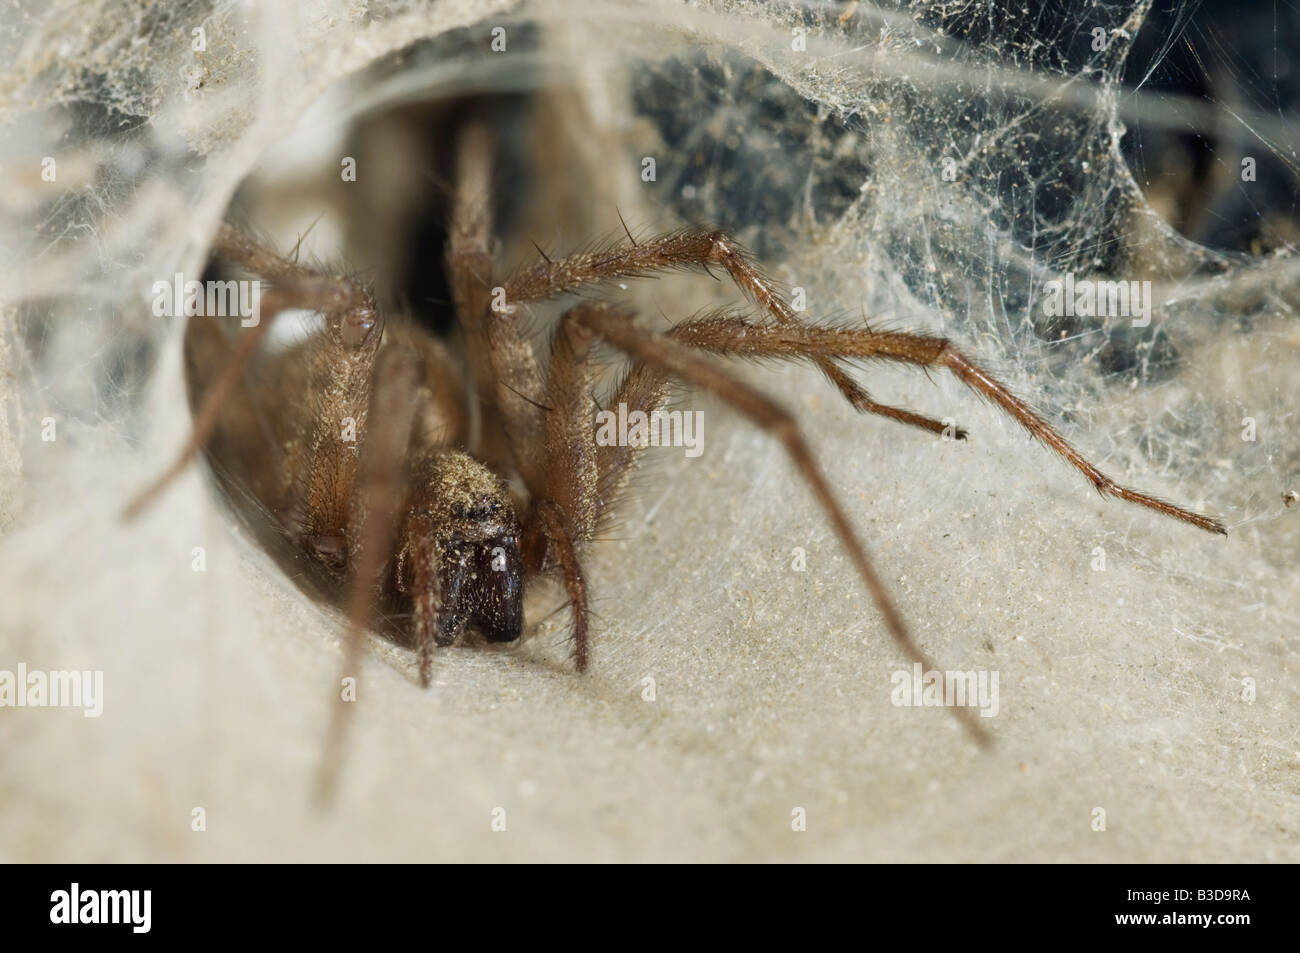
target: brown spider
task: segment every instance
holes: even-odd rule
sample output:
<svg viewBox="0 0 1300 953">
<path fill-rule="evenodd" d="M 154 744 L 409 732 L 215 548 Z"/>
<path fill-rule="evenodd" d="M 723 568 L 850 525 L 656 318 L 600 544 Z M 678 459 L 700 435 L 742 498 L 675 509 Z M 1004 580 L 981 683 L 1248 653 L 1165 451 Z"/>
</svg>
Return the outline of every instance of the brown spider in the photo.
<svg viewBox="0 0 1300 953">
<path fill-rule="evenodd" d="M 589 661 L 588 598 L 580 555 L 627 482 L 637 447 L 596 445 L 590 348 L 599 339 L 628 354 L 634 362 L 610 403 L 649 413 L 665 404 L 671 377 L 715 394 L 782 443 L 846 549 L 896 642 L 911 661 L 935 668 L 914 642 L 794 420 L 781 406 L 702 355 L 811 360 L 854 407 L 937 433 L 945 431 L 940 421 L 874 402 L 838 362 L 870 358 L 948 369 L 1082 471 L 1097 489 L 1214 532 L 1226 533 L 1220 521 L 1118 485 L 1095 468 L 1031 409 L 944 339 L 923 334 L 806 326 L 730 238 L 721 232 L 685 231 L 592 253 L 541 262 L 502 281 L 494 276 L 485 202 L 493 143 L 485 126 L 469 126 L 459 140 L 448 271 L 479 419 L 473 442 L 461 368 L 439 340 L 407 323 L 383 317 L 360 282 L 308 269 L 263 247 L 229 225 L 219 229 L 213 255 L 270 282 L 257 324 L 224 357 L 224 370 L 202 398 L 191 438 L 172 467 L 130 504 L 128 516 L 144 508 L 210 441 L 231 440 L 246 471 L 246 483 L 298 548 L 346 590 L 349 626 L 343 674 L 356 674 L 364 630 L 382 598 L 411 608 L 422 684 L 430 682 L 433 646 L 451 644 L 468 626 L 499 642 L 521 637 L 523 589 L 543 573 L 561 576 L 572 608 L 576 667 L 583 672 Z M 759 323 L 723 313 L 688 321 L 660 334 L 641 329 L 630 314 L 605 304 L 579 303 L 565 312 L 555 330 L 549 366 L 543 368 L 519 329 L 518 308 L 596 283 L 681 267 L 720 267 L 773 320 Z M 258 385 L 240 386 L 244 369 L 277 312 L 299 308 L 323 315 L 323 330 L 272 358 Z M 241 402 L 262 408 L 260 439 L 233 435 Z M 321 779 L 328 793 L 346 706 L 337 705 Z M 982 744 L 989 738 L 971 710 L 955 706 L 954 713 Z M 526 491 L 518 496 L 506 481 L 513 475 Z"/>
</svg>

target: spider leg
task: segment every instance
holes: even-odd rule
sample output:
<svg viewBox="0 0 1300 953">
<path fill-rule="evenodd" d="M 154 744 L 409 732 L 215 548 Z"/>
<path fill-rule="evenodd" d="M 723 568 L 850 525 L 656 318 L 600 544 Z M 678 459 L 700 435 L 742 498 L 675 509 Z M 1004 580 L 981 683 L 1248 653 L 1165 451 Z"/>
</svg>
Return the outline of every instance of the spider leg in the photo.
<svg viewBox="0 0 1300 953">
<path fill-rule="evenodd" d="M 575 313 L 574 318 L 601 338 L 638 360 L 657 367 L 719 397 L 781 442 L 830 522 L 876 604 L 893 639 L 911 662 L 922 664 L 928 670 L 937 668 L 910 636 L 894 604 L 792 416 L 777 403 L 720 368 L 687 345 L 666 336 L 639 329 L 628 316 L 607 308 L 591 307 Z M 952 712 L 980 744 L 989 745 L 991 738 L 975 713 L 967 707 L 952 707 Z M 786 331 L 788 326 L 773 326 Z"/>
<path fill-rule="evenodd" d="M 942 436 L 946 434 L 957 440 L 967 440 L 968 434 L 964 428 L 946 424 L 942 421 L 922 415 L 906 409 L 874 402 L 864 390 L 860 392 L 864 402 L 854 404 L 856 409 L 881 416 Z"/>
<path fill-rule="evenodd" d="M 546 570 L 548 553 L 554 555 L 562 571 L 573 612 L 575 628 L 575 661 L 579 672 L 586 670 L 589 658 L 588 619 L 586 586 L 577 554 L 579 547 L 593 536 L 600 508 L 598 489 L 599 462 L 593 424 L 596 405 L 591 395 L 595 381 L 594 369 L 588 359 L 594 334 L 580 319 L 586 311 L 601 309 L 601 305 L 579 304 L 564 314 L 553 337 L 547 383 L 544 444 L 546 456 L 551 462 L 541 494 L 535 497 L 525 527 L 528 572 L 536 574 Z"/>
<path fill-rule="evenodd" d="M 662 407 L 667 400 L 670 375 L 660 367 L 638 362 L 630 368 L 609 404 L 616 408 L 626 404 L 629 413 L 638 412 L 647 415 Z M 636 459 L 638 447 L 627 445 L 598 446 L 597 517 L 612 507 L 626 483 Z M 942 434 L 948 428 L 944 423 L 902 409 L 876 404 L 874 412 L 910 422 L 923 429 Z M 684 322 L 666 332 L 667 336 L 684 340 L 691 336 L 695 322 Z M 957 439 L 966 439 L 966 430 L 957 427 L 952 435 Z M 707 343 L 697 343 L 701 349 L 708 350 Z"/>
<path fill-rule="evenodd" d="M 264 407 L 275 404 L 279 390 L 250 375 L 247 369 L 225 405 L 207 446 L 224 471 L 256 500 L 279 501 L 280 475 L 283 471 L 284 451 Z M 187 324 L 183 346 L 185 379 L 190 406 L 199 406 L 220 372 L 231 359 L 234 342 L 217 321 L 198 320 Z M 277 381 L 281 378 L 271 372 L 267 376 Z"/>
<path fill-rule="evenodd" d="M 433 527 L 424 518 L 412 518 L 408 535 L 409 547 L 402 556 L 410 562 L 410 580 L 409 591 L 412 601 L 419 665 L 419 675 L 422 688 L 431 684 L 433 647 L 437 641 L 440 595 L 438 589 L 438 555 Z"/>
<path fill-rule="evenodd" d="M 638 411 L 648 416 L 651 412 L 664 406 L 668 398 L 670 373 L 659 366 L 636 361 L 628 370 L 610 403 L 611 408 L 627 405 L 629 415 Z M 598 447 L 598 473 L 597 496 L 601 512 L 609 510 L 614 504 L 619 493 L 626 483 L 640 447 L 616 443 Z"/>
<path fill-rule="evenodd" d="M 586 583 L 577 554 L 578 538 L 571 527 L 565 511 L 555 501 L 544 499 L 536 501 L 531 512 L 540 524 L 541 529 L 554 551 L 563 573 L 574 619 L 575 663 L 579 672 L 584 672 L 588 668 L 589 654 L 589 615 Z"/>
<path fill-rule="evenodd" d="M 780 294 L 774 282 L 762 273 L 736 242 L 722 231 L 687 231 L 667 235 L 645 242 L 605 252 L 582 254 L 555 261 L 548 260 L 513 277 L 504 287 L 507 302 L 540 300 L 593 283 L 623 277 L 634 277 L 672 267 L 719 265 L 727 270 L 734 283 L 781 325 L 803 326 L 796 313 Z M 877 403 L 831 358 L 818 355 L 812 360 L 856 410 L 881 416 L 937 434 L 945 433 L 944 423 L 907 410 Z M 957 429 L 956 439 L 965 439 L 966 431 Z"/>
<path fill-rule="evenodd" d="M 157 499 L 166 488 L 181 474 L 208 442 L 219 423 L 223 406 L 239 386 L 243 373 L 267 330 L 281 311 L 297 308 L 327 312 L 338 332 L 353 340 L 357 332 L 351 329 L 360 315 L 375 313 L 367 295 L 349 282 L 319 277 L 309 273 L 302 277 L 287 277 L 261 296 L 258 323 L 242 333 L 226 365 L 195 414 L 194 425 L 189 438 L 169 468 L 135 496 L 123 511 L 123 520 L 132 520 Z"/>
<path fill-rule="evenodd" d="M 348 563 L 350 567 L 346 605 L 347 625 L 340 682 L 359 675 L 364 639 L 391 556 L 405 499 L 403 468 L 415 418 L 416 402 L 412 397 L 419 385 L 417 362 L 400 347 L 383 350 L 377 363 L 362 454 L 359 461 L 347 528 Z M 324 752 L 317 774 L 316 795 L 318 802 L 328 804 L 335 791 L 351 703 L 339 696 L 331 713 Z M 421 632 L 421 675 L 426 676 L 424 637 Z"/>
<path fill-rule="evenodd" d="M 1122 486 L 1101 472 L 1026 404 L 1003 385 L 942 338 L 912 333 L 797 326 L 756 325 L 733 317 L 712 317 L 680 325 L 672 329 L 671 336 L 685 344 L 720 355 L 741 357 L 886 359 L 923 367 L 945 367 L 961 381 L 1014 417 L 1032 436 L 1050 447 L 1086 476 L 1099 492 L 1138 504 L 1211 532 L 1227 535 L 1221 521 Z"/>
<path fill-rule="evenodd" d="M 587 541 L 594 531 L 598 514 L 597 486 L 599 470 L 594 425 L 596 407 L 591 395 L 595 385 L 595 371 L 588 358 L 594 335 L 582 320 L 587 311 L 600 310 L 602 306 L 583 303 L 576 306 L 563 315 L 553 337 L 546 395 L 547 407 L 545 441 L 546 455 L 552 463 L 542 495 L 557 504 L 568 520 L 578 541 Z"/>
<path fill-rule="evenodd" d="M 213 256 L 238 264 L 249 272 L 271 280 L 307 278 L 328 278 L 319 272 L 280 255 L 268 246 L 256 240 L 240 229 L 224 222 L 219 228 L 214 239 L 211 252 Z"/>
<path fill-rule="evenodd" d="M 612 407 L 627 406 L 629 414 L 638 411 L 646 415 L 662 407 L 668 395 L 669 375 L 657 367 L 638 362 L 630 368 L 610 403 Z M 599 460 L 597 497 L 602 511 L 608 509 L 627 480 L 638 448 L 630 446 L 613 445 L 598 447 Z M 902 421 L 943 436 L 950 425 L 906 410 L 873 402 L 871 409 L 874 413 Z M 967 432 L 958 426 L 950 434 L 956 439 L 967 439 Z M 678 329 L 691 327 L 689 322 L 677 326 L 667 332 L 670 337 L 679 337 Z"/>
<path fill-rule="evenodd" d="M 544 432 L 544 409 L 539 402 L 545 385 L 533 349 L 520 331 L 515 307 L 502 305 L 493 289 L 493 261 L 490 249 L 491 219 L 487 201 L 493 144 L 491 132 L 485 126 L 471 125 L 462 134 L 459 143 L 457 186 L 453 207 L 448 254 L 448 270 L 455 310 L 478 391 L 480 405 L 488 415 L 496 415 L 507 437 L 508 451 L 528 489 L 536 495 L 544 484 L 545 467 L 535 435 Z M 496 447 L 477 447 L 483 457 L 490 459 L 500 455 Z M 495 418 L 484 422 L 485 438 L 491 438 Z"/>
</svg>

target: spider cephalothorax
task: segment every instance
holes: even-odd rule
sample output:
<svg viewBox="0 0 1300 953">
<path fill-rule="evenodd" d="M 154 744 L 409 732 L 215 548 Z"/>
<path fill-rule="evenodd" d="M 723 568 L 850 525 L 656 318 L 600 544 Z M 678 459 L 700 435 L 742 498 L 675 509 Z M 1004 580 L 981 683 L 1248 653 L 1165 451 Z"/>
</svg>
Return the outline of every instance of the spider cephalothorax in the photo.
<svg viewBox="0 0 1300 953">
<path fill-rule="evenodd" d="M 470 125 L 459 138 L 456 187 L 446 265 L 458 326 L 457 353 L 395 314 L 380 317 L 369 294 L 356 281 L 301 267 L 223 225 L 213 255 L 273 283 L 262 304 L 263 320 L 230 349 L 219 377 L 202 390 L 193 437 L 176 464 L 130 507 L 134 513 L 207 442 L 232 445 L 247 486 L 302 551 L 331 570 L 346 594 L 350 631 L 345 675 L 355 673 L 362 633 L 384 593 L 410 604 L 423 682 L 429 684 L 433 646 L 447 644 L 469 626 L 500 642 L 520 637 L 524 585 L 541 575 L 561 578 L 571 605 L 576 666 L 584 671 L 589 659 L 587 586 L 580 561 L 598 526 L 619 502 L 639 447 L 597 445 L 596 371 L 589 352 L 598 340 L 626 353 L 633 363 L 608 404 L 646 413 L 663 408 L 673 378 L 714 394 L 780 442 L 819 504 L 882 615 L 887 630 L 912 663 L 936 667 L 913 640 L 791 414 L 715 361 L 717 355 L 812 362 L 853 407 L 940 435 L 949 429 L 940 421 L 873 401 L 847 368 L 867 358 L 947 370 L 1082 472 L 1097 489 L 1212 532 L 1226 532 L 1217 520 L 1119 485 L 1092 465 L 1043 419 L 946 339 L 924 334 L 804 325 L 776 288 L 725 233 L 684 231 L 555 260 L 548 258 L 510 277 L 495 275 L 486 193 L 493 138 L 484 126 Z M 643 329 L 631 314 L 610 305 L 580 302 L 566 310 L 552 333 L 549 360 L 539 360 L 520 325 L 521 307 L 600 284 L 675 267 L 723 269 L 762 312 L 758 320 L 727 313 L 692 319 L 660 332 Z M 323 331 L 273 357 L 251 385 L 241 373 L 276 312 L 290 308 L 322 314 Z M 989 736 L 970 708 L 950 709 L 981 742 Z"/>
</svg>

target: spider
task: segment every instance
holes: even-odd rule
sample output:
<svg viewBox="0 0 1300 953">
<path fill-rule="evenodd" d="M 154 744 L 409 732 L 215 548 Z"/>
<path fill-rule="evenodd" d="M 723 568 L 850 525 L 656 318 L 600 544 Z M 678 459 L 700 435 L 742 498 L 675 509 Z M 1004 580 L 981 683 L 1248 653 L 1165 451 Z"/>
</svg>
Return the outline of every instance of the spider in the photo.
<svg viewBox="0 0 1300 953">
<path fill-rule="evenodd" d="M 561 579 L 571 606 L 575 668 L 584 672 L 591 658 L 588 592 L 582 557 L 603 519 L 617 506 L 637 457 L 637 446 L 597 446 L 592 348 L 601 341 L 627 354 L 633 363 L 609 403 L 648 413 L 665 405 L 674 379 L 715 395 L 781 443 L 842 544 L 896 643 L 911 661 L 936 668 L 913 639 L 791 413 L 715 361 L 714 356 L 810 361 L 854 408 L 942 435 L 942 422 L 876 401 L 845 371 L 845 363 L 873 359 L 946 370 L 1006 412 L 1085 475 L 1098 490 L 1213 532 L 1227 533 L 1218 520 L 1119 485 L 1099 471 L 1027 405 L 945 339 L 926 334 L 806 325 L 738 245 L 721 231 L 687 230 L 607 248 L 558 260 L 548 258 L 503 279 L 494 271 L 490 214 L 485 201 L 495 143 L 487 125 L 469 124 L 459 136 L 446 267 L 464 352 L 458 360 L 440 340 L 393 315 L 382 315 L 362 282 L 305 267 L 224 224 L 217 233 L 212 255 L 269 282 L 258 324 L 224 347 L 224 367 L 197 407 L 192 435 L 173 465 L 129 505 L 127 515 L 137 514 L 212 441 L 228 439 L 240 448 L 249 486 L 296 548 L 333 580 L 347 607 L 344 675 L 357 671 L 363 633 L 382 600 L 410 608 L 422 685 L 430 684 L 434 646 L 448 646 L 470 627 L 493 641 L 512 642 L 523 634 L 523 590 L 543 575 Z M 656 333 L 640 327 L 631 313 L 608 304 L 579 301 L 563 313 L 554 331 L 548 365 L 544 367 L 520 329 L 520 307 L 605 282 L 685 267 L 722 269 L 764 314 L 765 321 L 717 311 Z M 275 315 L 290 308 L 321 314 L 322 330 L 271 358 L 257 385 L 243 385 L 243 372 Z M 991 739 L 971 710 L 951 709 L 981 744 Z M 337 749 L 342 733 L 342 704 L 335 706 L 328 748 Z M 240 405 L 263 409 L 238 424 Z M 322 784 L 328 788 L 332 769 L 322 767 Z M 462 387 L 464 363 L 472 385 Z"/>
</svg>

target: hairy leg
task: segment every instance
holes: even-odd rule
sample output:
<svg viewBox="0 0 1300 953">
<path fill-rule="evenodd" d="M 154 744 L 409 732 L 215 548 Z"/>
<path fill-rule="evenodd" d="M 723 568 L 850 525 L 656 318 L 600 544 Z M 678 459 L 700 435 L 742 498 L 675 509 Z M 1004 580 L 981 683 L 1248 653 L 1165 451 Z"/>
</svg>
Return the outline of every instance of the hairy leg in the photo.
<svg viewBox="0 0 1300 953">
<path fill-rule="evenodd" d="M 640 330 L 629 317 L 609 309 L 593 308 L 576 313 L 575 318 L 605 340 L 640 361 L 655 366 L 721 398 L 781 442 L 826 515 L 882 615 L 892 637 L 911 662 L 921 663 L 927 670 L 937 668 L 911 638 L 895 606 L 791 415 L 775 402 L 718 367 L 689 346 L 667 336 Z M 987 745 L 991 739 L 978 717 L 969 708 L 953 707 L 953 713 L 979 743 Z"/>
<path fill-rule="evenodd" d="M 344 640 L 344 657 L 339 681 L 359 678 L 365 632 L 371 620 L 393 549 L 405 497 L 404 464 L 414 422 L 419 375 L 415 360 L 405 350 L 394 348 L 383 351 L 377 364 L 369 411 L 370 426 L 365 433 L 347 527 L 348 589 L 346 600 L 347 627 Z M 351 702 L 343 700 L 341 691 L 331 712 L 324 753 L 317 773 L 316 796 L 319 803 L 329 803 L 334 793 Z M 421 633 L 421 678 L 426 678 L 425 633 Z"/>
<path fill-rule="evenodd" d="M 506 433 L 509 453 L 530 492 L 538 495 L 544 483 L 540 444 L 533 437 L 544 430 L 544 408 L 540 402 L 545 383 L 532 348 L 520 332 L 515 308 L 499 308 L 493 292 L 490 243 L 489 180 L 493 147 L 492 134 L 485 126 L 471 125 L 463 132 L 458 147 L 458 170 L 448 255 L 448 268 L 455 308 L 484 415 L 484 437 L 490 440 L 497 421 Z M 477 448 L 485 458 L 492 459 L 499 451 L 491 446 Z"/>
<path fill-rule="evenodd" d="M 196 412 L 190 437 L 170 467 L 130 501 L 123 514 L 124 520 L 134 519 L 146 508 L 182 473 L 206 444 L 218 424 L 223 407 L 238 387 L 243 373 L 277 314 L 292 309 L 320 311 L 326 314 L 327 330 L 343 347 L 356 351 L 370 340 L 377 341 L 380 322 L 369 295 L 349 281 L 326 278 L 307 273 L 300 276 L 283 275 L 272 288 L 261 296 L 258 323 L 241 333 L 228 362 Z M 269 259 L 284 261 L 268 251 Z M 223 235 L 229 226 L 223 226 Z"/>
<path fill-rule="evenodd" d="M 639 411 L 647 416 L 655 410 L 662 408 L 669 399 L 670 374 L 660 366 L 636 361 L 628 370 L 609 405 L 616 413 L 621 405 L 626 405 L 628 414 Z M 638 447 L 616 444 L 598 447 L 598 470 L 597 497 L 599 510 L 597 517 L 613 508 L 626 484 L 637 458 Z"/>
<path fill-rule="evenodd" d="M 583 320 L 586 315 L 609 310 L 605 305 L 581 303 L 564 313 L 553 337 L 545 398 L 547 409 L 544 443 L 546 457 L 550 461 L 541 495 L 535 498 L 533 512 L 536 522 L 533 537 L 540 535 L 546 540 L 546 550 L 534 556 L 534 573 L 544 569 L 548 554 L 553 555 L 564 575 L 575 619 L 575 658 L 579 671 L 585 670 L 589 658 L 586 589 L 577 554 L 594 533 L 603 506 L 599 483 L 600 458 L 595 438 L 595 412 L 598 408 L 592 395 L 596 377 L 588 356 L 595 335 Z"/>
<path fill-rule="evenodd" d="M 595 413 L 599 409 L 592 395 L 595 384 L 595 372 L 588 356 L 594 335 L 582 319 L 588 312 L 605 310 L 604 306 L 583 303 L 576 306 L 563 315 L 553 336 L 545 402 L 548 408 L 544 438 L 546 455 L 551 462 L 542 496 L 555 502 L 565 514 L 579 544 L 591 539 L 599 515 L 597 491 L 598 474 L 598 450 L 595 438 Z"/>
<path fill-rule="evenodd" d="M 681 324 L 670 331 L 672 338 L 699 349 L 726 356 L 799 359 L 827 358 L 884 359 L 925 367 L 945 367 L 961 381 L 1014 417 L 1031 435 L 1057 452 L 1090 480 L 1099 492 L 1133 502 L 1211 532 L 1227 534 L 1221 521 L 1119 485 L 1094 466 L 1024 402 L 943 338 L 921 334 L 797 326 L 756 325 L 731 316 L 718 316 Z"/>
<path fill-rule="evenodd" d="M 378 387 L 372 388 L 384 325 L 369 294 L 352 280 L 323 276 L 283 258 L 229 226 L 221 226 L 213 252 L 276 284 L 261 297 L 258 323 L 241 334 L 217 380 L 203 398 L 189 439 L 171 467 L 127 505 L 124 517 L 130 520 L 148 506 L 185 468 L 210 439 L 245 370 L 277 314 L 290 308 L 320 312 L 326 321 L 320 340 L 312 345 L 314 393 L 302 396 L 315 415 L 313 435 L 299 455 L 285 465 L 300 476 L 306 499 L 306 513 L 299 541 L 336 568 L 349 567 L 344 677 L 356 677 L 365 628 L 368 624 L 392 541 L 402 497 L 401 472 L 416 402 L 412 397 L 417 385 L 414 362 L 402 349 L 386 350 Z M 346 727 L 345 703 L 341 699 L 331 715 L 325 750 L 315 783 L 318 802 L 329 802 L 336 787 L 339 759 Z M 367 446 L 364 465 L 356 444 L 361 440 Z M 373 410 L 375 427 L 366 428 Z"/>
<path fill-rule="evenodd" d="M 274 281 L 314 278 L 329 279 L 327 275 L 280 255 L 271 248 L 235 226 L 225 223 L 218 228 L 211 250 L 212 256 L 237 264 L 252 274 Z"/>
<path fill-rule="evenodd" d="M 781 325 L 803 326 L 793 309 L 780 294 L 774 281 L 763 274 L 734 240 L 721 231 L 684 231 L 663 236 L 627 247 L 571 256 L 560 261 L 546 261 L 517 275 L 504 285 L 507 303 L 545 299 L 589 284 L 617 278 L 644 276 L 654 271 L 678 267 L 718 265 L 726 270 L 736 285 Z M 877 403 L 830 358 L 816 355 L 813 360 L 855 409 L 876 414 L 937 434 L 945 433 L 945 423 L 904 409 Z M 965 439 L 967 433 L 958 427 L 954 432 L 957 439 Z"/>
<path fill-rule="evenodd" d="M 578 541 L 565 511 L 552 500 L 537 500 L 530 513 L 530 522 L 535 519 L 563 574 L 574 620 L 575 662 L 578 672 L 585 672 L 589 662 L 589 626 L 586 583 L 578 556 Z"/>
</svg>

